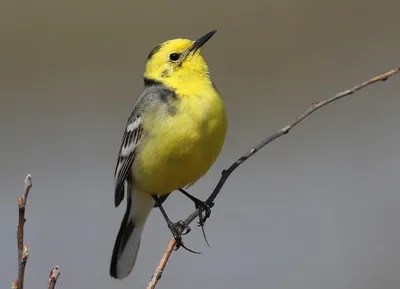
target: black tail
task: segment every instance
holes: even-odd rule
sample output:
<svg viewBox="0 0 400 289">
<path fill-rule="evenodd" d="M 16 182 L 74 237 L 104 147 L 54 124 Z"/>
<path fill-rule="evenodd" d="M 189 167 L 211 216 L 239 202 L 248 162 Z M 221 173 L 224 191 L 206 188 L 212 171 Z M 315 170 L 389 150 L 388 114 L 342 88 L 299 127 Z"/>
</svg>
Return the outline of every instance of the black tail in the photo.
<svg viewBox="0 0 400 289">
<path fill-rule="evenodd" d="M 137 228 L 133 222 L 131 216 L 131 199 L 132 198 L 128 197 L 127 204 L 127 208 L 125 213 L 118 233 L 115 242 L 112 255 L 110 269 L 110 274 L 113 278 L 120 279 L 127 277 L 132 270 L 135 263 L 140 244 L 142 228 Z"/>
</svg>

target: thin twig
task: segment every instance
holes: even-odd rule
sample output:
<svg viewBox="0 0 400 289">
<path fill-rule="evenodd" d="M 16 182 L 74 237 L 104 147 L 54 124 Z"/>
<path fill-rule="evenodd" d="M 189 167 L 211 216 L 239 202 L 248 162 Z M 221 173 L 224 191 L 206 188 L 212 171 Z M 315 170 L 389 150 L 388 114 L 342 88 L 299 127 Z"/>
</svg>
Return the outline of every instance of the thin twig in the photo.
<svg viewBox="0 0 400 289">
<path fill-rule="evenodd" d="M 60 269 L 58 265 L 55 265 L 50 272 L 48 283 L 48 289 L 54 289 L 57 281 L 60 274 Z"/>
<path fill-rule="evenodd" d="M 24 242 L 24 225 L 26 220 L 25 217 L 25 210 L 27 202 L 28 195 L 31 187 L 32 187 L 32 181 L 31 176 L 32 175 L 28 174 L 25 179 L 24 184 L 24 191 L 22 195 L 18 199 L 18 211 L 19 219 L 17 227 L 17 237 L 18 259 L 18 289 L 23 289 L 24 283 L 24 275 L 26 263 L 29 255 L 29 251 L 28 247 Z"/>
<path fill-rule="evenodd" d="M 23 288 L 24 284 L 25 269 L 26 265 L 29 255 L 29 248 L 25 243 L 24 245 L 22 255 L 22 257 L 19 268 L 20 268 L 19 273 L 18 279 L 20 284 L 23 286 L 18 288 Z"/>
<path fill-rule="evenodd" d="M 149 284 L 148 283 L 147 289 L 154 289 L 162 275 L 162 271 L 163 272 L 166 265 L 175 246 L 175 242 L 170 242 L 154 274 L 153 275 L 152 279 Z"/>
<path fill-rule="evenodd" d="M 287 133 L 311 114 L 320 108 L 332 102 L 354 93 L 368 86 L 380 81 L 384 81 L 400 71 L 400 66 L 397 67 L 385 73 L 370 79 L 352 88 L 339 93 L 325 100 L 318 102 L 314 102 L 309 108 L 293 121 L 281 129 L 277 131 L 262 141 L 248 152 L 232 164 L 229 168 L 222 171 L 220 180 L 206 202 L 212 207 L 214 205 L 214 201 L 225 183 L 234 170 L 265 146 L 276 139 L 284 135 L 289 134 Z M 176 243 L 175 239 L 172 238 L 153 276 L 151 281 L 146 289 L 154 289 L 161 277 L 165 267 Z M 186 218 L 184 222 L 188 225 L 204 211 L 203 206 L 197 209 Z"/>
</svg>

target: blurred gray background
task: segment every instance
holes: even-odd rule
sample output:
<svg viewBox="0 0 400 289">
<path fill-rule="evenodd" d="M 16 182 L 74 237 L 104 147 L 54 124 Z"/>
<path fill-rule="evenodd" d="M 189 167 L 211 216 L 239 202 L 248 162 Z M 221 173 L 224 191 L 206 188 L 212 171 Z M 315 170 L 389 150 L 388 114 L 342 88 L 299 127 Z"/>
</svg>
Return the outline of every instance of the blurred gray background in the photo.
<svg viewBox="0 0 400 289">
<path fill-rule="evenodd" d="M 149 51 L 160 42 L 177 37 L 196 38 L 215 28 L 218 32 L 203 50 L 214 79 L 226 102 L 230 126 L 223 152 L 211 171 L 190 190 L 204 200 L 219 179 L 220 171 L 263 138 L 285 125 L 316 100 L 324 99 L 399 64 L 400 39 L 398 21 L 399 1 L 358 0 L 354 1 L 281 0 L 265 1 L 93 1 L 18 1 L 2 0 L 0 4 L 0 186 L 0 228 L 1 232 L 0 261 L 0 288 L 8 288 L 16 275 L 16 200 L 22 190 L 25 174 L 32 173 L 34 185 L 28 202 L 26 232 L 26 241 L 31 249 L 26 274 L 26 288 L 45 288 L 50 267 L 59 263 L 62 272 L 56 288 L 63 289 L 96 288 L 144 288 L 148 283 L 171 236 L 159 211 L 154 210 L 147 223 L 136 267 L 128 279 L 121 281 L 110 279 L 108 271 L 112 248 L 125 208 L 125 203 L 116 210 L 113 203 L 113 171 L 127 115 L 141 91 L 144 62 Z M 400 77 L 396 76 L 385 83 L 380 83 L 320 110 L 286 136 L 274 142 L 238 169 L 225 185 L 206 227 L 211 248 L 206 247 L 198 228 L 183 240 L 192 248 L 204 252 L 199 257 L 182 250 L 174 252 L 158 288 L 391 289 L 400 287 L 400 153 L 399 107 Z M 182 196 L 174 195 L 165 204 L 173 220 L 184 218 L 192 209 L 192 204 Z"/>
</svg>

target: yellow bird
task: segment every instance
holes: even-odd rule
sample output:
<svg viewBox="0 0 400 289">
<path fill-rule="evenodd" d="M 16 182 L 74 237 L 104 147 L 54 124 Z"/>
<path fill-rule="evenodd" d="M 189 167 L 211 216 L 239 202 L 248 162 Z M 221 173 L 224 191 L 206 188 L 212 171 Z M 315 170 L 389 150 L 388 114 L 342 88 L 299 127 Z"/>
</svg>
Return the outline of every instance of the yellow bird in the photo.
<svg viewBox="0 0 400 289">
<path fill-rule="evenodd" d="M 113 278 L 122 279 L 128 276 L 132 270 L 137 256 L 145 223 L 153 207 L 158 207 L 166 220 L 167 224 L 176 240 L 178 246 L 182 244 L 178 228 L 183 222 L 172 223 L 161 205 L 172 191 L 178 190 L 188 197 L 198 206 L 208 206 L 205 203 L 190 195 L 182 189 L 193 184 L 209 170 L 222 150 L 227 130 L 227 119 L 224 103 L 210 76 L 208 67 L 201 53 L 202 47 L 217 32 L 213 30 L 195 41 L 184 39 L 172 39 L 157 46 L 149 53 L 144 74 L 144 88 L 129 116 L 123 136 L 114 175 L 115 185 L 115 207 L 119 206 L 126 194 L 127 206 L 115 243 L 111 260 L 110 274 Z"/>
</svg>

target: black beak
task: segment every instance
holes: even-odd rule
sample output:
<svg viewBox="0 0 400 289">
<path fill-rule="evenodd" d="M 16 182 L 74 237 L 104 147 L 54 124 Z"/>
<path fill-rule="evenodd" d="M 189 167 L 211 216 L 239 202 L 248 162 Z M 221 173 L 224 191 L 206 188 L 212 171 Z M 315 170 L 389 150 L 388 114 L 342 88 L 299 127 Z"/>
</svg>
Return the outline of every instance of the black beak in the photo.
<svg viewBox="0 0 400 289">
<path fill-rule="evenodd" d="M 195 41 L 192 47 L 191 47 L 189 52 L 193 52 L 193 54 L 207 42 L 217 31 L 216 30 L 212 30 L 212 31 L 201 37 Z"/>
</svg>

